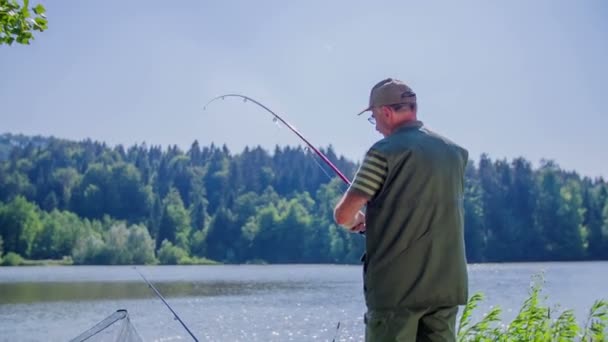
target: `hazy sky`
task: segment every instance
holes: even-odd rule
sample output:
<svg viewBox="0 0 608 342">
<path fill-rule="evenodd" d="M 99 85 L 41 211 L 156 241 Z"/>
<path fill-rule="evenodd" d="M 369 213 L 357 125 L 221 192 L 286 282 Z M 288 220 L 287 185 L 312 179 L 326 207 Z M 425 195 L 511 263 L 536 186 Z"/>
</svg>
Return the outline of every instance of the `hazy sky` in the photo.
<svg viewBox="0 0 608 342">
<path fill-rule="evenodd" d="M 493 159 L 523 156 L 537 165 L 541 158 L 553 159 L 563 168 L 593 177 L 608 175 L 608 0 L 559 1 L 315 1 L 77 1 L 41 0 L 48 10 L 49 29 L 27 46 L 0 47 L 0 133 L 40 134 L 78 140 L 88 138 L 113 144 L 177 145 L 186 149 L 196 138 L 202 145 L 226 143 L 235 154 L 247 145 L 260 145 L 271 150 L 275 145 L 300 144 L 297 136 L 273 124 L 269 115 L 253 105 L 233 98 L 212 104 L 206 112 L 201 109 L 208 99 L 227 92 L 238 92 L 253 97 L 283 115 L 317 146 L 333 146 L 337 153 L 358 161 L 369 146 L 380 137 L 364 117 L 354 115 L 367 105 L 370 87 L 387 76 L 402 79 L 418 93 L 420 119 L 429 127 L 466 147 L 475 161 L 484 151 Z"/>
</svg>

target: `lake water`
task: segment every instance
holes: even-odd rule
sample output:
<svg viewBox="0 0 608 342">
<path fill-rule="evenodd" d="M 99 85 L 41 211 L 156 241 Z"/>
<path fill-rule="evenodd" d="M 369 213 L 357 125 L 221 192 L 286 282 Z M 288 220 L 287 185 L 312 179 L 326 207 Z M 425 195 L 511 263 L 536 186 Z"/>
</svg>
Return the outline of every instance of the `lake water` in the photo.
<svg viewBox="0 0 608 342">
<path fill-rule="evenodd" d="M 336 341 L 362 341 L 364 332 L 362 317 L 365 310 L 362 294 L 361 266 L 343 265 L 226 265 L 222 266 L 142 266 L 138 268 L 159 290 L 200 341 L 330 341 L 337 336 Z M 0 267 L 0 341 L 68 341 L 119 309 L 127 309 L 132 322 L 144 341 L 190 341 L 189 335 L 131 266 L 58 266 L 54 267 Z M 527 295 L 532 275 L 543 272 L 546 284 L 543 293 L 548 295 L 548 304 L 574 309 L 578 319 L 583 320 L 594 300 L 608 297 L 608 262 L 567 263 L 469 264 L 470 292 L 482 291 L 487 298 L 477 311 L 477 318 L 494 305 L 502 306 L 504 321 L 512 319 Z"/>
</svg>

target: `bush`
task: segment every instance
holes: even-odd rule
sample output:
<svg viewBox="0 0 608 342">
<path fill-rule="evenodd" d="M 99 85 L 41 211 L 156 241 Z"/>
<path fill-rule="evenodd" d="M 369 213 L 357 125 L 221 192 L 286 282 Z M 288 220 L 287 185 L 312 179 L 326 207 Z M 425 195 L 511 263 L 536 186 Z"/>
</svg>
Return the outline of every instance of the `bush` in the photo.
<svg viewBox="0 0 608 342">
<path fill-rule="evenodd" d="M 151 237 L 146 227 L 142 225 L 135 225 L 130 227 L 129 228 L 129 235 L 127 241 L 127 247 L 131 255 L 130 263 L 135 264 L 152 264 L 156 263 L 156 260 L 154 252 L 154 248 L 155 242 Z"/>
<path fill-rule="evenodd" d="M 24 259 L 22 264 L 20 265 L 23 266 L 66 266 L 73 265 L 74 263 L 72 257 L 68 256 L 66 256 L 61 259 L 40 259 L 34 260 Z"/>
<path fill-rule="evenodd" d="M 181 265 L 216 265 L 221 264 L 218 262 L 210 259 L 197 257 L 192 257 L 186 256 L 178 260 L 178 264 Z"/>
<path fill-rule="evenodd" d="M 460 320 L 458 330 L 458 342 L 472 341 L 481 342 L 499 341 L 503 342 L 512 341 L 592 341 L 607 341 L 608 315 L 608 301 L 598 300 L 592 305 L 584 327 L 579 326 L 572 310 L 565 310 L 560 314 L 558 310 L 549 308 L 543 305 L 543 301 L 540 295 L 541 291 L 542 277 L 536 276 L 533 280 L 530 295 L 524 302 L 516 318 L 507 326 L 500 324 L 500 307 L 495 307 L 478 322 L 472 325 L 471 316 L 473 311 L 483 299 L 483 295 L 479 293 L 474 294 L 467 303 Z"/>
<path fill-rule="evenodd" d="M 81 264 L 117 265 L 134 264 L 152 264 L 157 263 L 154 254 L 154 242 L 144 225 L 133 225 L 127 228 L 125 223 L 113 223 L 108 230 L 102 236 L 90 230 L 86 236 L 81 236 L 77 242 L 73 252 L 74 263 Z"/>
<path fill-rule="evenodd" d="M 78 239 L 72 254 L 73 259 L 75 264 L 107 264 L 107 257 L 103 257 L 108 253 L 103 252 L 106 250 L 105 245 L 101 237 L 96 232 L 88 231 L 86 236 L 82 236 Z"/>
<path fill-rule="evenodd" d="M 171 242 L 167 240 L 163 240 L 160 248 L 158 251 L 158 258 L 160 263 L 166 265 L 175 265 L 179 264 L 181 260 L 187 260 L 189 254 L 185 250 L 177 246 L 174 246 Z"/>
<path fill-rule="evenodd" d="M 18 266 L 23 264 L 24 263 L 24 259 L 18 254 L 13 252 L 8 252 L 2 259 L 2 266 Z"/>
</svg>

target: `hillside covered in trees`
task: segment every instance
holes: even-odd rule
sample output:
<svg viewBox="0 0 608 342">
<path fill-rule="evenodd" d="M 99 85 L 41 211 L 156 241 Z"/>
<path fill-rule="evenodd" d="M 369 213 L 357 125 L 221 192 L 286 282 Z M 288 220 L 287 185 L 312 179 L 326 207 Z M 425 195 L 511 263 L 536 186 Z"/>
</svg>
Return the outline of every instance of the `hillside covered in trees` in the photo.
<svg viewBox="0 0 608 342">
<path fill-rule="evenodd" d="M 0 136 L 0 256 L 6 260 L 17 255 L 30 259 L 69 259 L 78 264 L 94 264 L 191 263 L 206 259 L 232 263 L 258 262 L 279 263 L 357 263 L 363 250 L 364 236 L 347 233 L 333 223 L 332 209 L 346 187 L 327 170 L 320 168 L 314 155 L 302 148 L 276 147 L 272 153 L 256 146 L 233 155 L 225 146 L 200 146 L 196 140 L 186 152 L 175 146 L 166 147 L 141 145 L 109 147 L 105 144 L 91 141 L 74 142 L 59 139 L 5 134 Z M 545 161 L 535 170 L 526 159 L 494 160 L 483 154 L 478 163 L 469 162 L 465 198 L 466 245 L 469 262 L 480 262 L 608 259 L 608 184 L 602 179 L 593 180 L 561 169 L 552 161 Z M 336 155 L 332 147 L 322 150 L 347 176 L 353 177 L 358 164 Z"/>
</svg>

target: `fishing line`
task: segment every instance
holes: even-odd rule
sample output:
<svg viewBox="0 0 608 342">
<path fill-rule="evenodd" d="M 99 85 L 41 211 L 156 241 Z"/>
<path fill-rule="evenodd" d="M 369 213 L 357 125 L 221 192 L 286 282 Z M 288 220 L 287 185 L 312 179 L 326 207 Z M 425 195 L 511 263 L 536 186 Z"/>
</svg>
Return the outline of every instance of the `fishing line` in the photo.
<svg viewBox="0 0 608 342">
<path fill-rule="evenodd" d="M 273 122 L 278 124 L 280 122 L 286 126 L 302 140 L 308 147 L 314 151 L 317 156 L 331 168 L 334 172 L 346 185 L 350 186 L 351 182 L 327 157 L 307 140 L 297 129 L 284 119 L 280 116 L 267 107 L 259 102 L 247 96 L 239 94 L 224 94 L 211 99 L 206 103 L 202 110 L 206 110 L 207 106 L 213 102 L 220 99 L 223 100 L 227 97 L 235 97 L 243 99 L 244 102 L 251 102 L 262 108 L 268 112 L 273 116 Z"/>
<path fill-rule="evenodd" d="M 308 155 L 311 149 L 327 166 L 329 166 L 332 170 L 347 186 L 351 186 L 351 181 L 329 160 L 327 156 L 314 146 L 292 125 L 265 105 L 247 96 L 240 94 L 232 93 L 218 96 L 210 100 L 203 106 L 203 110 L 206 110 L 211 103 L 218 100 L 223 100 L 228 97 L 234 97 L 243 99 L 243 102 L 251 102 L 265 110 L 273 116 L 273 123 L 280 127 L 279 122 L 283 124 L 299 137 L 308 146 L 305 146 L 305 151 Z M 321 164 L 316 159 L 313 154 L 313 159 L 327 177 L 331 180 L 333 178 Z M 340 326 L 340 322 L 337 323 L 335 334 L 331 342 L 335 342 L 339 332 Z M 362 231 L 360 234 L 364 234 Z"/>
<path fill-rule="evenodd" d="M 313 155 L 309 148 L 306 145 L 305 150 L 309 156 L 310 155 L 313 160 L 316 164 L 328 178 L 328 179 L 332 180 L 334 178 L 327 172 L 326 168 L 321 165 L 317 159 L 317 156 Z M 341 183 L 341 187 L 344 192 L 346 190 L 345 185 L 344 183 Z"/>
<path fill-rule="evenodd" d="M 176 320 L 178 320 L 180 324 L 181 324 L 194 340 L 196 342 L 198 342 L 198 340 L 178 315 L 167 302 L 165 299 L 156 288 L 153 284 L 149 282 L 143 274 L 135 267 L 133 267 L 136 271 L 161 300 L 169 309 L 173 314 Z"/>
<path fill-rule="evenodd" d="M 334 337 L 332 340 L 332 342 L 335 342 L 337 337 L 338 337 L 339 330 L 340 328 L 340 322 L 341 324 L 340 320 L 337 324 L 337 325 Z"/>
</svg>

